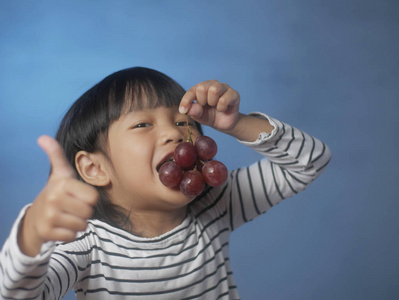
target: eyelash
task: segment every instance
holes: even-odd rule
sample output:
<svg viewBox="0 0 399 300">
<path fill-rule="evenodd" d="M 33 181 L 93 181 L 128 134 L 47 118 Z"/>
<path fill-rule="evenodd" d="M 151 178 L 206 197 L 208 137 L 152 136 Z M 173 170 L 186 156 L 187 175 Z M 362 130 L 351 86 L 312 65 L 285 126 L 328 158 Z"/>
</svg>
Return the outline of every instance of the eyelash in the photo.
<svg viewBox="0 0 399 300">
<path fill-rule="evenodd" d="M 186 126 L 187 124 L 187 122 L 185 121 L 181 121 L 174 123 L 178 126 Z M 189 125 L 191 125 L 190 123 Z"/>
<path fill-rule="evenodd" d="M 134 126 L 134 128 L 143 128 L 151 126 L 151 124 L 149 123 L 142 122 L 144 123 L 140 123 Z M 179 126 L 187 126 L 187 122 L 185 121 L 179 121 L 174 123 L 176 124 L 174 125 Z M 189 123 L 189 126 L 193 126 L 194 125 Z"/>
<path fill-rule="evenodd" d="M 151 124 L 148 123 L 140 123 L 135 126 L 133 127 L 136 128 L 140 128 L 149 127 L 147 126 Z M 143 125 L 145 126 L 142 126 Z"/>
</svg>

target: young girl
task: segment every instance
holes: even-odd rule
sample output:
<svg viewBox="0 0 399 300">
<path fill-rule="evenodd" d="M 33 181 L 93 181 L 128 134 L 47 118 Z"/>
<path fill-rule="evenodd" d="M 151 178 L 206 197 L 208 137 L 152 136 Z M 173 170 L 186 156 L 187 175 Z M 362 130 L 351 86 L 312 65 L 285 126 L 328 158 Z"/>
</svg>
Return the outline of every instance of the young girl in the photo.
<svg viewBox="0 0 399 300">
<path fill-rule="evenodd" d="M 239 113 L 240 95 L 228 85 L 213 80 L 200 83 L 185 92 L 176 82 L 162 73 L 147 68 L 130 68 L 112 74 L 89 90 L 74 103 L 63 119 L 55 140 L 48 136 L 39 137 L 38 142 L 50 159 L 52 169 L 48 182 L 33 203 L 22 210 L 0 254 L 0 294 L 2 299 L 60 299 L 73 287 L 78 299 L 239 299 L 229 260 L 229 237 L 233 230 L 263 213 L 281 201 L 303 190 L 324 170 L 330 159 L 329 149 L 320 141 L 297 129 L 261 113 L 246 115 Z M 186 136 L 187 114 L 194 138 L 202 134 L 201 123 L 228 134 L 267 157 L 251 166 L 231 171 L 225 183 L 218 187 L 207 187 L 197 198 L 186 196 L 177 189 L 164 186 L 159 180 L 158 169 Z"/>
</svg>

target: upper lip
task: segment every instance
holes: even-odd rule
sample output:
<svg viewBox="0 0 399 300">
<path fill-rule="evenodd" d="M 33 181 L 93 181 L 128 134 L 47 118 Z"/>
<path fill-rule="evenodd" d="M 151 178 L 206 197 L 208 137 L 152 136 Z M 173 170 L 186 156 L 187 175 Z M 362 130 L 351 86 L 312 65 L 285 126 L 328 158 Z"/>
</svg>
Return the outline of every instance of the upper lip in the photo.
<svg viewBox="0 0 399 300">
<path fill-rule="evenodd" d="M 172 151 L 168 153 L 160 160 L 161 161 L 157 164 L 156 169 L 158 172 L 159 170 L 163 163 L 164 163 L 168 160 L 172 158 L 173 158 L 174 154 L 174 151 Z"/>
</svg>

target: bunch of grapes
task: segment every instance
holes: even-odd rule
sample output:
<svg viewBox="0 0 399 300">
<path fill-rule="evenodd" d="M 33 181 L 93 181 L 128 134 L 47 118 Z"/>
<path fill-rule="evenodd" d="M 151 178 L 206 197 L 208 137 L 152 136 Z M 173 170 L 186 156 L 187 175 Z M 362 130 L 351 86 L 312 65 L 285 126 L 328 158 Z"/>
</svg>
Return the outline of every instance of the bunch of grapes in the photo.
<svg viewBox="0 0 399 300">
<path fill-rule="evenodd" d="M 173 160 L 165 162 L 159 169 L 159 177 L 161 182 L 168 187 L 175 187 L 179 186 L 180 191 L 184 194 L 190 196 L 198 196 L 203 190 L 206 183 L 211 186 L 218 186 L 224 183 L 228 175 L 227 167 L 222 163 L 213 159 L 217 152 L 217 144 L 213 139 L 207 136 L 201 136 L 196 139 L 194 144 L 191 138 L 191 132 L 189 129 L 189 136 L 186 141 L 181 143 L 175 148 Z"/>
</svg>

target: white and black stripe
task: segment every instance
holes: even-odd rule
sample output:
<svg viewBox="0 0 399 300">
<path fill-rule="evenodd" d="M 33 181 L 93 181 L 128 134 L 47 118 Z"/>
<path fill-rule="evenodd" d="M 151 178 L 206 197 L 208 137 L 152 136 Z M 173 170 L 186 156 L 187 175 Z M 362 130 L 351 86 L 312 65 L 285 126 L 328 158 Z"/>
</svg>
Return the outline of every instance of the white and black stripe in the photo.
<svg viewBox="0 0 399 300">
<path fill-rule="evenodd" d="M 19 223 L 24 213 L 22 212 L 0 254 L 0 299 L 60 299 L 72 287 L 75 291 L 78 299 L 183 299 L 239 299 L 230 265 L 229 254 L 229 234 L 236 228 L 262 214 L 283 200 L 303 190 L 324 170 L 330 159 L 330 153 L 328 147 L 320 141 L 297 129 L 273 119 L 269 118 L 275 129 L 272 135 L 252 143 L 244 143 L 269 158 L 257 162 L 250 166 L 232 171 L 226 183 L 219 188 L 209 188 L 189 206 L 189 214 L 182 224 L 171 231 L 159 237 L 150 239 L 138 237 L 97 220 L 91 220 L 86 231 L 79 234 L 73 243 L 59 243 L 46 246 L 38 257 L 30 258 L 20 254 L 16 240 Z M 262 117 L 268 117 L 258 113 Z"/>
</svg>

